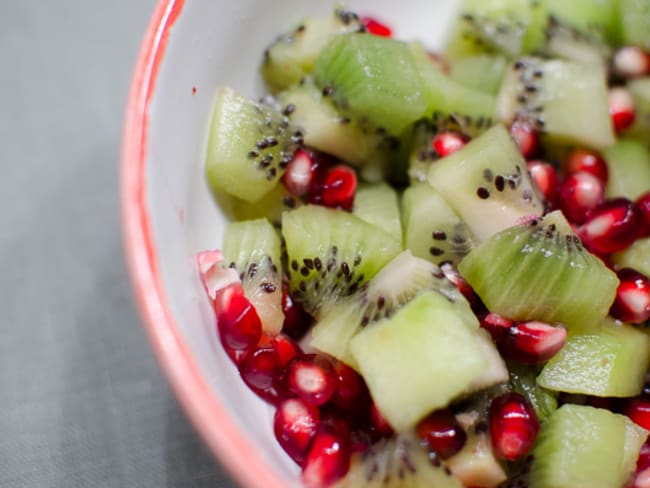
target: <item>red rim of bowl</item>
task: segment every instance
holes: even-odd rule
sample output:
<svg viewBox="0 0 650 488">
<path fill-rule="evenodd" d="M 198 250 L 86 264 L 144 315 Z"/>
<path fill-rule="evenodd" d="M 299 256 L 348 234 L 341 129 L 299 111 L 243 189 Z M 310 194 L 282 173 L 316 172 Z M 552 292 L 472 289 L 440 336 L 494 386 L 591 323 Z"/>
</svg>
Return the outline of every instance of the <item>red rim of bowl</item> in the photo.
<svg viewBox="0 0 650 488">
<path fill-rule="evenodd" d="M 248 439 L 205 381 L 189 347 L 177 326 L 164 292 L 147 204 L 146 177 L 146 161 L 149 105 L 170 31 L 183 8 L 184 0 L 159 0 L 148 26 L 137 60 L 130 87 L 122 139 L 120 181 L 123 238 L 129 273 L 144 327 L 162 369 L 190 420 L 207 445 L 237 482 L 246 487 L 286 488 L 287 482 L 279 477 L 257 447 Z"/>
</svg>

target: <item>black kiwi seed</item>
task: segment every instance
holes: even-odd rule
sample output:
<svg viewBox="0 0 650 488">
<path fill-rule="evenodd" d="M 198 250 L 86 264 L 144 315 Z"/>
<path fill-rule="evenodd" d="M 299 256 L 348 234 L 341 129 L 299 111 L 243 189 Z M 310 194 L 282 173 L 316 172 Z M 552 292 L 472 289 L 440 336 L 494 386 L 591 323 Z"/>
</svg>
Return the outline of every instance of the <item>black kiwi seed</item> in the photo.
<svg viewBox="0 0 650 488">
<path fill-rule="evenodd" d="M 334 258 L 330 258 L 327 263 L 327 264 L 326 268 L 328 272 L 331 272 L 334 268 L 336 265 L 336 261 Z"/>
<path fill-rule="evenodd" d="M 331 254 L 336 257 L 338 250 L 337 246 L 332 246 L 331 250 Z"/>
<path fill-rule="evenodd" d="M 267 173 L 267 180 L 272 180 L 275 178 L 277 171 L 275 168 L 270 168 L 268 172 Z"/>
<path fill-rule="evenodd" d="M 260 286 L 264 291 L 265 292 L 270 294 L 275 292 L 277 288 L 275 284 L 266 282 L 265 282 L 260 285 Z"/>
<path fill-rule="evenodd" d="M 317 271 L 321 271 L 322 267 L 322 263 L 320 259 L 321 258 L 316 257 L 314 260 L 314 266 Z"/>
<path fill-rule="evenodd" d="M 386 301 L 384 296 L 380 296 L 377 301 L 377 307 L 378 309 L 382 309 L 385 305 L 385 303 Z"/>
<path fill-rule="evenodd" d="M 306 267 L 304 266 L 300 268 L 300 271 L 301 275 L 305 276 L 305 277 L 309 275 L 309 269 Z"/>
<path fill-rule="evenodd" d="M 310 269 L 314 269 L 314 264 L 313 260 L 309 258 L 305 258 L 303 261 L 304 264 L 306 268 Z"/>
<path fill-rule="evenodd" d="M 278 141 L 276 137 L 271 136 L 266 138 L 267 146 L 269 147 L 273 147 L 278 145 Z"/>
<path fill-rule="evenodd" d="M 443 240 L 443 241 L 447 239 L 447 236 L 445 232 L 443 231 L 434 231 L 432 234 L 433 239 L 436 240 Z"/>
<path fill-rule="evenodd" d="M 483 187 L 479 187 L 476 192 L 477 196 L 482 199 L 486 199 L 489 198 L 490 194 L 489 190 Z"/>
<path fill-rule="evenodd" d="M 505 185 L 505 180 L 503 176 L 502 175 L 498 175 L 495 179 L 494 184 L 495 184 L 495 188 L 500 192 L 504 191 Z"/>
<path fill-rule="evenodd" d="M 357 266 L 361 263 L 362 259 L 360 255 L 355 256 L 354 264 L 355 268 Z"/>
<path fill-rule="evenodd" d="M 307 290 L 306 283 L 305 281 L 301 281 L 299 285 L 299 288 L 304 294 Z"/>
<path fill-rule="evenodd" d="M 251 278 L 253 278 L 256 274 L 258 270 L 258 267 L 256 263 L 251 263 L 248 269 L 248 276 Z"/>
<path fill-rule="evenodd" d="M 283 198 L 283 203 L 287 208 L 292 209 L 296 207 L 296 202 L 294 198 L 289 196 L 287 196 Z"/>
<path fill-rule="evenodd" d="M 492 181 L 494 176 L 492 171 L 488 168 L 485 168 L 483 172 L 483 177 L 487 182 L 491 182 Z"/>
<path fill-rule="evenodd" d="M 295 32 L 297 33 L 301 33 L 305 31 L 306 30 L 306 26 L 303 24 L 301 24 L 296 28 Z"/>
<path fill-rule="evenodd" d="M 334 91 L 333 87 L 329 85 L 327 85 L 323 87 L 322 91 L 322 95 L 325 97 L 332 95 Z"/>
<path fill-rule="evenodd" d="M 259 149 L 264 149 L 268 147 L 268 144 L 265 138 L 261 140 L 256 142 L 256 147 Z"/>
<path fill-rule="evenodd" d="M 247 156 L 250 159 L 257 159 L 255 158 L 259 157 L 259 153 L 256 151 L 250 151 Z"/>
<path fill-rule="evenodd" d="M 348 262 L 342 262 L 341 265 L 341 271 L 342 271 L 344 275 L 348 276 L 350 273 L 350 269 L 348 264 L 346 263 Z"/>
<path fill-rule="evenodd" d="M 292 260 L 291 264 L 291 268 L 295 271 L 297 271 L 299 269 L 299 265 L 297 261 L 296 260 Z"/>
<path fill-rule="evenodd" d="M 288 116 L 292 114 L 296 109 L 296 105 L 291 103 L 284 108 L 283 112 L 283 115 Z"/>
<path fill-rule="evenodd" d="M 430 254 L 433 256 L 440 256 L 444 254 L 444 250 L 437 247 L 431 247 L 429 250 Z"/>
</svg>

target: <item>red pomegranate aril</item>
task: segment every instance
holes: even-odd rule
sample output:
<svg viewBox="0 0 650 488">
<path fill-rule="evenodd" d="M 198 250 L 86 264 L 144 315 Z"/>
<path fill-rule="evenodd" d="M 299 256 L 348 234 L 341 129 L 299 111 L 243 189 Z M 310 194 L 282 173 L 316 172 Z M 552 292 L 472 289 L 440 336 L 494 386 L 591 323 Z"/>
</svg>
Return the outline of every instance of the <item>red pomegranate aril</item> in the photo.
<svg viewBox="0 0 650 488">
<path fill-rule="evenodd" d="M 337 361 L 333 368 L 336 381 L 336 388 L 332 397 L 331 402 L 338 407 L 347 411 L 357 412 L 367 410 L 370 403 L 370 396 L 366 385 L 362 377 L 353 369 L 341 361 Z"/>
<path fill-rule="evenodd" d="M 284 367 L 293 359 L 302 355 L 302 351 L 297 342 L 285 334 L 281 333 L 271 338 L 271 345 L 277 354 L 280 365 Z"/>
<path fill-rule="evenodd" d="M 535 442 L 539 429 L 539 424 L 534 409 L 522 395 L 515 393 L 507 393 L 493 399 L 489 409 L 489 427 L 492 444 L 495 455 L 503 460 L 515 461 L 523 458 L 529 453 Z"/>
<path fill-rule="evenodd" d="M 250 302 L 245 296 L 241 284 L 234 283 L 217 292 L 214 304 L 217 320 L 217 324 L 221 340 L 225 347 L 236 350 L 245 350 L 254 347 L 260 339 L 262 332 L 262 326 L 258 314 Z"/>
<path fill-rule="evenodd" d="M 338 165 L 327 169 L 317 183 L 310 189 L 309 202 L 320 204 L 327 207 L 348 210 L 352 208 L 357 185 L 357 179 L 356 174 L 353 169 L 345 165 Z"/>
<path fill-rule="evenodd" d="M 587 248 L 602 254 L 606 254 L 624 250 L 635 241 L 644 225 L 642 214 L 634 203 L 624 198 L 618 198 L 606 202 L 589 213 L 585 222 L 578 230 L 578 234 Z"/>
<path fill-rule="evenodd" d="M 317 433 L 305 458 L 301 477 L 302 481 L 307 488 L 322 488 L 330 485 L 342 477 L 348 472 L 350 464 L 350 453 L 348 439 L 329 424 L 323 423 Z"/>
<path fill-rule="evenodd" d="M 282 377 L 283 369 L 277 354 L 273 347 L 262 347 L 257 349 L 244 358 L 239 367 L 240 374 L 243 380 L 258 396 L 271 403 L 277 403 L 285 394 L 282 387 Z"/>
<path fill-rule="evenodd" d="M 336 380 L 331 362 L 323 356 L 315 354 L 309 354 L 292 360 L 287 366 L 286 378 L 288 389 L 309 403 L 316 406 L 324 405 L 331 398 L 335 391 L 337 385 Z"/>
<path fill-rule="evenodd" d="M 650 318 L 650 279 L 637 271 L 629 268 L 624 268 L 617 272 L 620 283 L 617 289 L 615 300 L 610 310 L 610 315 L 624 322 L 631 323 L 642 323 Z"/>
<path fill-rule="evenodd" d="M 296 463 L 301 464 L 307 453 L 312 441 L 317 433 L 320 422 L 320 414 L 318 408 L 313 406 L 298 398 L 290 398 L 282 401 L 277 408 L 274 417 L 274 431 L 276 438 L 282 447 Z"/>
<path fill-rule="evenodd" d="M 566 342 L 567 333 L 565 328 L 557 327 L 542 322 L 534 321 L 529 322 L 518 323 L 510 327 L 500 343 L 497 343 L 500 351 L 509 359 L 525 364 L 536 364 L 547 361 L 552 357 L 559 352 Z"/>
<path fill-rule="evenodd" d="M 371 405 L 370 414 L 370 418 L 373 432 L 379 437 L 390 437 L 394 433 L 393 429 L 374 402 Z"/>
<path fill-rule="evenodd" d="M 197 253 L 196 257 L 200 276 L 205 290 L 210 299 L 214 300 L 218 291 L 231 284 L 240 282 L 239 275 L 235 269 L 227 268 L 222 267 L 223 257 L 221 250 L 207 250 Z"/>
<path fill-rule="evenodd" d="M 616 75 L 624 79 L 628 79 L 646 76 L 650 73 L 650 53 L 636 46 L 623 46 L 614 54 L 612 62 L 612 69 Z"/>
<path fill-rule="evenodd" d="M 637 471 L 644 470 L 650 468 L 650 438 L 648 438 L 645 443 L 641 446 L 639 454 L 637 461 Z"/>
<path fill-rule="evenodd" d="M 548 202 L 554 202 L 557 195 L 558 182 L 557 173 L 554 167 L 549 163 L 539 160 L 532 160 L 527 162 L 527 168 L 532 180 L 543 196 Z"/>
<path fill-rule="evenodd" d="M 635 473 L 632 482 L 625 487 L 629 488 L 650 488 L 650 440 L 647 440 L 641 447 L 637 460 Z"/>
<path fill-rule="evenodd" d="M 637 207 L 643 218 L 644 224 L 642 229 L 639 233 L 639 238 L 644 237 L 650 236 L 650 192 L 647 192 L 639 197 L 635 203 Z"/>
<path fill-rule="evenodd" d="M 629 417 L 634 422 L 645 429 L 650 430 L 650 400 L 645 398 L 635 398 L 625 402 L 623 409 L 623 413 Z"/>
<path fill-rule="evenodd" d="M 433 148 L 440 157 L 445 157 L 455 152 L 464 147 L 467 143 L 467 138 L 460 133 L 452 132 L 443 132 L 436 134 L 431 143 Z"/>
<path fill-rule="evenodd" d="M 307 193 L 313 182 L 316 166 L 313 155 L 309 152 L 302 149 L 299 149 L 287 166 L 284 174 L 281 180 L 287 190 L 294 196 L 302 196 Z"/>
<path fill-rule="evenodd" d="M 510 134 L 517 144 L 523 157 L 527 159 L 533 156 L 537 150 L 539 145 L 539 140 L 538 135 L 533 126 L 533 125 L 528 122 L 520 120 L 515 120 L 511 125 L 509 130 Z"/>
<path fill-rule="evenodd" d="M 282 306 L 284 315 L 283 332 L 295 339 L 299 339 L 304 336 L 304 335 L 311 325 L 313 321 L 312 317 L 306 312 L 300 302 L 295 301 L 291 296 L 288 290 L 288 284 L 283 284 Z"/>
<path fill-rule="evenodd" d="M 567 175 L 582 171 L 592 174 L 605 184 L 608 182 L 608 168 L 607 164 L 600 154 L 594 151 L 585 149 L 574 149 L 567 157 L 564 164 L 564 170 Z"/>
<path fill-rule="evenodd" d="M 513 321 L 494 313 L 489 313 L 481 319 L 480 326 L 489 332 L 493 340 L 498 344 L 503 342 L 505 336 L 508 332 L 510 328 L 514 325 Z"/>
<path fill-rule="evenodd" d="M 367 17 L 361 17 L 360 21 L 367 29 L 368 33 L 378 36 L 385 37 L 392 37 L 392 30 L 385 24 L 381 22 L 374 18 L 365 16 Z"/>
<path fill-rule="evenodd" d="M 446 277 L 460 292 L 470 304 L 473 310 L 476 312 L 484 306 L 471 286 L 450 263 L 444 263 L 439 267 Z"/>
<path fill-rule="evenodd" d="M 430 448 L 435 452 L 443 459 L 447 459 L 461 450 L 465 443 L 467 438 L 466 434 L 454 415 L 449 409 L 443 409 L 432 413 L 418 423 L 416 427 L 416 434 L 424 441 L 426 441 Z"/>
<path fill-rule="evenodd" d="M 619 133 L 630 127 L 634 123 L 636 116 L 636 112 L 632 96 L 627 89 L 620 87 L 615 87 L 610 89 L 608 94 L 609 110 L 610 116 L 616 133 Z"/>
<path fill-rule="evenodd" d="M 578 224 L 583 223 L 588 212 L 594 209 L 603 201 L 604 195 L 604 185 L 602 181 L 590 173 L 584 171 L 580 171 L 569 175 L 560 185 L 558 194 L 560 207 L 565 216 L 571 221 Z"/>
</svg>

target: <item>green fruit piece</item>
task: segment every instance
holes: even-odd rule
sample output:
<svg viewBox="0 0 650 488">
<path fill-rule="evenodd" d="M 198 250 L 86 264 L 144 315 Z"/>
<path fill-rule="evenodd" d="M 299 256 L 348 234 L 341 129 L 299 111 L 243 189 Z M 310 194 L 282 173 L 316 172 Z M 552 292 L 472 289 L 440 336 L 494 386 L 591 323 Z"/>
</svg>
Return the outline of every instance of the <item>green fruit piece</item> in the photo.
<svg viewBox="0 0 650 488">
<path fill-rule="evenodd" d="M 447 465 L 453 474 L 461 480 L 465 486 L 497 487 L 501 485 L 507 478 L 504 468 L 496 458 L 493 451 L 490 440 L 485 433 L 477 433 L 472 430 L 468 434 L 467 441 L 461 450 L 456 454 L 447 460 Z"/>
<path fill-rule="evenodd" d="M 385 183 L 359 185 L 357 189 L 354 201 L 353 215 L 384 230 L 390 235 L 401 241 L 401 225 L 399 205 L 397 193 L 395 190 Z"/>
<path fill-rule="evenodd" d="M 526 168 L 526 164 L 518 148 L 503 125 L 496 125 L 454 153 L 437 161 L 429 170 L 428 180 L 432 187 L 442 195 L 449 205 L 467 225 L 480 242 L 498 232 L 513 225 L 522 218 L 532 216 L 540 216 L 544 211 L 543 205 L 533 188 Z"/>
<path fill-rule="evenodd" d="M 650 1 L 646 0 L 617 0 L 618 4 L 618 10 L 621 22 L 621 32 L 623 44 L 626 44 L 638 46 L 646 50 L 650 50 Z"/>
<path fill-rule="evenodd" d="M 625 131 L 625 136 L 633 136 L 638 138 L 647 145 L 648 139 L 650 135 L 650 77 L 642 77 L 644 78 L 634 79 L 627 82 L 627 87 L 633 98 L 636 112 L 636 116 L 635 121 L 632 127 Z"/>
<path fill-rule="evenodd" d="M 613 254 L 611 258 L 613 263 L 619 268 L 632 268 L 650 277 L 650 237 L 637 240 L 625 250 L 618 253 Z"/>
<path fill-rule="evenodd" d="M 614 273 L 597 258 L 585 250 L 578 238 L 555 224 L 536 221 L 511 227 L 490 238 L 469 253 L 459 264 L 459 270 L 483 301 L 490 311 L 517 321 L 537 320 L 549 323 L 561 323 L 571 327 L 596 327 L 607 314 L 614 299 L 619 281 Z"/>
<path fill-rule="evenodd" d="M 515 363 L 511 363 L 507 365 L 510 373 L 510 383 L 514 391 L 522 395 L 531 403 L 540 422 L 544 422 L 557 408 L 557 401 L 556 394 L 539 386 L 536 379 L 538 372 L 535 367 L 523 365 Z"/>
<path fill-rule="evenodd" d="M 365 34 L 344 34 L 333 38 L 322 51 L 314 66 L 314 78 L 319 89 L 331 92 L 331 99 L 343 114 L 348 112 L 363 125 L 367 124 L 394 135 L 400 135 L 409 125 L 422 116 L 426 105 L 423 93 L 423 85 L 414 59 L 407 44 L 396 40 Z"/>
<path fill-rule="evenodd" d="M 429 412 L 446 406 L 454 399 L 466 391 L 474 381 L 481 377 L 488 362 L 481 352 L 481 346 L 475 332 L 468 327 L 458 313 L 456 304 L 438 292 L 428 291 L 420 294 L 391 317 L 362 330 L 350 341 L 350 350 L 378 408 L 395 430 L 400 431 L 411 427 Z"/>
<path fill-rule="evenodd" d="M 612 321 L 606 321 L 597 327 L 584 331 L 576 331 L 569 334 L 565 345 L 544 367 L 537 380 L 539 385 L 550 390 L 604 397 L 630 397 L 640 394 L 643 388 L 645 374 L 650 363 L 650 340 L 646 334 L 630 326 L 617 324 Z"/>
<path fill-rule="evenodd" d="M 291 195 L 282 184 L 278 184 L 270 191 L 259 200 L 255 202 L 248 202 L 228 194 L 221 190 L 213 191 L 213 195 L 219 207 L 230 220 L 238 221 L 265 218 L 276 228 L 280 228 L 282 216 L 283 212 L 296 208 L 302 204 L 301 200 Z"/>
<path fill-rule="evenodd" d="M 331 301 L 335 301 L 354 292 L 370 279 L 387 263 L 401 251 L 400 241 L 383 230 L 348 213 L 314 205 L 306 205 L 295 210 L 284 213 L 282 220 L 282 231 L 286 244 L 290 290 L 303 304 L 310 313 L 316 314 L 322 305 Z"/>
<path fill-rule="evenodd" d="M 609 174 L 606 190 L 606 198 L 623 197 L 633 201 L 650 189 L 650 152 L 646 146 L 632 139 L 619 139 L 615 144 L 605 149 L 602 153 L 607 163 Z"/>
<path fill-rule="evenodd" d="M 240 95 L 230 88 L 225 87 L 218 90 L 210 131 L 205 168 L 210 186 L 215 193 L 221 191 L 249 202 L 257 202 L 275 187 L 285 168 L 295 152 L 300 136 L 290 124 L 288 119 L 271 107 L 254 102 Z"/>
<path fill-rule="evenodd" d="M 507 58 L 501 55 L 479 54 L 473 56 L 454 59 L 451 60 L 450 77 L 454 80 L 469 88 L 485 92 L 491 95 L 496 96 L 498 92 L 508 64 Z"/>
</svg>

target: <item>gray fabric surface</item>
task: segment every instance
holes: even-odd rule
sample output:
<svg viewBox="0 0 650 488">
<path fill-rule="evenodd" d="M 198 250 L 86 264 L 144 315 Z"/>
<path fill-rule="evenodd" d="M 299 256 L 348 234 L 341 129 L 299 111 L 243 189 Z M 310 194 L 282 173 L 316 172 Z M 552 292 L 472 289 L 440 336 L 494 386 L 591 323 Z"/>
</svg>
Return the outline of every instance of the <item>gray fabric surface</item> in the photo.
<svg viewBox="0 0 650 488">
<path fill-rule="evenodd" d="M 128 84 L 136 53 L 155 0 L 19 0 L 3 2 L 0 20 L 0 165 L 0 318 L 0 487 L 234 487 L 213 461 L 185 419 L 161 375 L 145 339 L 132 301 L 122 254 L 117 193 L 117 167 L 120 132 Z"/>
</svg>

